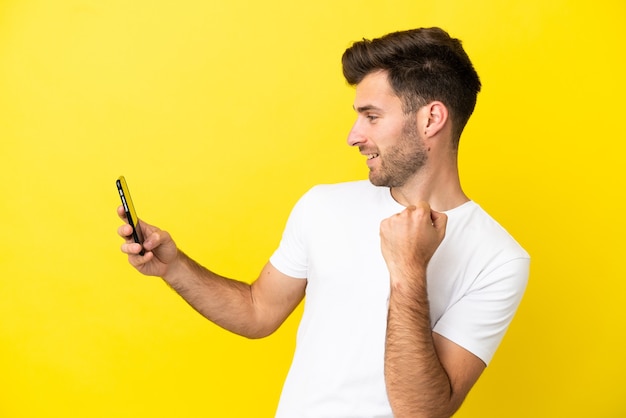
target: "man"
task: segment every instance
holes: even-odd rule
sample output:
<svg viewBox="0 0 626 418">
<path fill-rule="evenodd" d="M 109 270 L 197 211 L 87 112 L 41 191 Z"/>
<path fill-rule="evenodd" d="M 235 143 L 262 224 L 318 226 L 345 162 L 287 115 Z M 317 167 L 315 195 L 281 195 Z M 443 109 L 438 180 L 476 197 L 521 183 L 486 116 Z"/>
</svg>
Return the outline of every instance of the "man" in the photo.
<svg viewBox="0 0 626 418">
<path fill-rule="evenodd" d="M 370 180 L 314 187 L 301 198 L 291 213 L 279 247 L 251 285 L 222 277 L 197 264 L 178 249 L 168 233 L 143 222 L 145 256 L 139 256 L 141 246 L 130 241 L 131 227 L 126 224 L 118 228 L 131 264 L 144 274 L 160 276 L 205 317 L 228 330 L 254 339 L 266 336 L 275 331 L 306 295 L 306 301 L 297 339 L 297 347 L 277 411 L 277 417 L 433 417 L 453 415 L 493 355 L 519 303 L 527 281 L 529 257 L 510 235 L 462 192 L 457 165 L 458 141 L 475 105 L 481 83 L 460 42 L 437 27 L 393 33 L 378 39 L 356 42 L 343 55 L 343 71 L 348 82 L 356 87 L 354 106 L 358 116 L 347 140 L 367 158 Z"/>
</svg>

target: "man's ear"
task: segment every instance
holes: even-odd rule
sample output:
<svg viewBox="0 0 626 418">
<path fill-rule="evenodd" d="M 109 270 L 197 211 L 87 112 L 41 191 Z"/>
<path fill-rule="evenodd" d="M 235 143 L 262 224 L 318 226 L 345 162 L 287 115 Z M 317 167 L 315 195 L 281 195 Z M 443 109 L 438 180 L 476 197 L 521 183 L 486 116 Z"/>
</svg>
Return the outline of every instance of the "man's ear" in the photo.
<svg viewBox="0 0 626 418">
<path fill-rule="evenodd" d="M 449 117 L 449 113 L 447 108 L 441 101 L 433 101 L 422 107 L 418 112 L 420 121 L 419 125 L 421 129 L 421 133 L 424 138 L 430 138 L 437 135 L 445 127 Z"/>
</svg>

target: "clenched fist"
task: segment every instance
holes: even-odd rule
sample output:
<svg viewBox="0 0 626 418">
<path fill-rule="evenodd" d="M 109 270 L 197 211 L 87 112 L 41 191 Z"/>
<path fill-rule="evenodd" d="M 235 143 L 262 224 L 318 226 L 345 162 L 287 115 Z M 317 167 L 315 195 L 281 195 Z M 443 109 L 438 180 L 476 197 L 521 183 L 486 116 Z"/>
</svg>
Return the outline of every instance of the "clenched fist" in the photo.
<svg viewBox="0 0 626 418">
<path fill-rule="evenodd" d="M 380 226 L 381 246 L 383 256 L 389 269 L 392 281 L 404 277 L 411 277 L 420 272 L 423 277 L 429 261 L 445 236 L 447 217 L 444 213 L 433 211 L 427 202 L 421 202 L 414 206 L 410 206 L 401 212 L 382 221 Z"/>
</svg>

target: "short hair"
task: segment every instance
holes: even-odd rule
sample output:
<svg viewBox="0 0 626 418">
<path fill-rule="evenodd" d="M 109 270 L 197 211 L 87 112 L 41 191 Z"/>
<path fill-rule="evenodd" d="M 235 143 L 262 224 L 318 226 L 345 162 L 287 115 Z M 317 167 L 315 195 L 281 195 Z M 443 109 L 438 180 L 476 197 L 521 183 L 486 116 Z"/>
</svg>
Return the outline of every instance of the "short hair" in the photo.
<svg viewBox="0 0 626 418">
<path fill-rule="evenodd" d="M 404 112 L 408 114 L 433 101 L 441 101 L 451 111 L 453 142 L 457 147 L 462 132 L 475 107 L 477 95 L 481 88 L 480 79 L 462 45 L 460 40 L 453 38 L 441 28 L 433 27 L 394 32 L 372 40 L 365 39 L 354 43 L 344 52 L 342 59 L 343 73 L 345 78 L 350 85 L 357 85 L 369 74 L 381 70 L 386 72 L 393 91 L 402 101 Z"/>
</svg>

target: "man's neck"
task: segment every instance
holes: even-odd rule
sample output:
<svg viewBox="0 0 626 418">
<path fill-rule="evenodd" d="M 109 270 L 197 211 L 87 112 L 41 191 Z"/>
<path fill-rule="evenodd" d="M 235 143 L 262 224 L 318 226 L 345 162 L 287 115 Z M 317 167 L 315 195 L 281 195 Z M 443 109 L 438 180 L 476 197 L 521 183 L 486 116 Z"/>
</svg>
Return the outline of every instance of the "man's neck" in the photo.
<svg viewBox="0 0 626 418">
<path fill-rule="evenodd" d="M 421 201 L 427 202 L 433 210 L 442 212 L 455 208 L 470 200 L 464 192 L 463 193 L 456 165 L 447 170 L 430 170 L 426 168 L 418 173 L 401 186 L 391 188 L 391 195 L 397 202 L 404 206 L 414 205 Z"/>
</svg>

